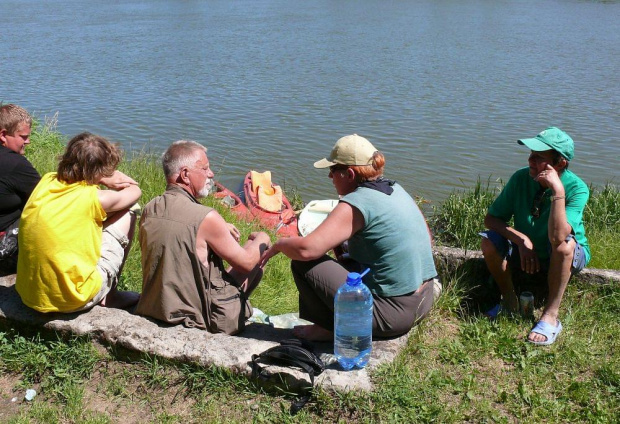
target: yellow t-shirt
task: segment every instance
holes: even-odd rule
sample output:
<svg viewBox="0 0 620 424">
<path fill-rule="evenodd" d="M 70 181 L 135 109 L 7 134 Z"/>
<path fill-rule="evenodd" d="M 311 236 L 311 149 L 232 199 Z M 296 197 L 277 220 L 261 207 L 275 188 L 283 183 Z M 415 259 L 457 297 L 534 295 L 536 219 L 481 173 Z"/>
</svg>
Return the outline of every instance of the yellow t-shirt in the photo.
<svg viewBox="0 0 620 424">
<path fill-rule="evenodd" d="M 21 217 L 18 242 L 19 248 L 16 288 L 24 304 L 40 312 L 68 312 L 80 308 L 96 295 L 101 288 L 102 278 L 96 267 L 100 257 L 103 222 L 107 216 L 100 203 L 97 193 L 98 187 L 82 182 L 67 184 L 56 179 L 56 173 L 45 174 L 34 190 L 25 206 Z"/>
</svg>

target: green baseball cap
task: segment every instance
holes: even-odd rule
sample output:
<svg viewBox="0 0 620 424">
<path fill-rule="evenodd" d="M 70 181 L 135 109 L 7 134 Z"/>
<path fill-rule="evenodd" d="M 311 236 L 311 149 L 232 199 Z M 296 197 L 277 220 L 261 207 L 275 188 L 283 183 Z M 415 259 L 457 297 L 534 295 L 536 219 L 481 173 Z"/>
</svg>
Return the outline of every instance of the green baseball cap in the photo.
<svg viewBox="0 0 620 424">
<path fill-rule="evenodd" d="M 568 134 L 556 127 L 549 127 L 538 134 L 535 138 L 523 139 L 518 140 L 518 143 L 526 146 L 533 151 L 544 151 L 552 149 L 556 151 L 569 161 L 574 157 L 574 143 L 572 139 Z"/>
</svg>

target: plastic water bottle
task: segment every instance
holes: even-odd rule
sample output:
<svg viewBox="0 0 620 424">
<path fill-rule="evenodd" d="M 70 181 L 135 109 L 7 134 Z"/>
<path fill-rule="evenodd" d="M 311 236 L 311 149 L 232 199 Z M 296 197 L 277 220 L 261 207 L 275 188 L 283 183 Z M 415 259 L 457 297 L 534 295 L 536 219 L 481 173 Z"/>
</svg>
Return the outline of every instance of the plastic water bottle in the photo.
<svg viewBox="0 0 620 424">
<path fill-rule="evenodd" d="M 334 354 L 340 365 L 345 370 L 349 370 L 355 367 L 362 368 L 367 364 L 371 354 L 372 342 L 373 297 L 367 286 L 362 282 L 362 278 L 370 269 L 366 269 L 361 275 L 353 272 L 348 274 L 347 281 L 338 289 L 334 301 L 335 315 L 334 334 Z"/>
</svg>

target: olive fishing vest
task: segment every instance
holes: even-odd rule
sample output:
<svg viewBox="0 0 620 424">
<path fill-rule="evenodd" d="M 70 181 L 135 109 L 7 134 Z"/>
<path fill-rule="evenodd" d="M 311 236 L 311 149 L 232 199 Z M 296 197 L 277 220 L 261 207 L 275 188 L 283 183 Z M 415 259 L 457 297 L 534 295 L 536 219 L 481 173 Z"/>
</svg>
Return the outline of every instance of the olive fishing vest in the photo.
<svg viewBox="0 0 620 424">
<path fill-rule="evenodd" d="M 182 324 L 187 327 L 197 327 L 213 333 L 233 334 L 242 330 L 246 319 L 251 316 L 252 309 L 244 294 L 233 279 L 225 270 L 222 259 L 209 248 L 206 267 L 199 259 L 196 253 L 196 243 L 199 226 L 212 209 L 201 204 L 189 193 L 180 187 L 169 185 L 164 194 L 153 199 L 144 207 L 140 222 L 139 237 L 142 254 L 143 288 L 140 300 L 136 308 L 136 313 L 172 324 Z"/>
</svg>

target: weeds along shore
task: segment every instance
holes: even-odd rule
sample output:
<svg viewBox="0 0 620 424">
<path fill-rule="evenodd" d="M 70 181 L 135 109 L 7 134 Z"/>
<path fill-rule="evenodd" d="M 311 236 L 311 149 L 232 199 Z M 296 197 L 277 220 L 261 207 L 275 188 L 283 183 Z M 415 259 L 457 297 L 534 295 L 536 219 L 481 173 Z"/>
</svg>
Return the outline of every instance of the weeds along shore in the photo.
<svg viewBox="0 0 620 424">
<path fill-rule="evenodd" d="M 0 328 L 0 422 L 166 422 L 448 422 L 617 422 L 620 415 L 620 320 L 620 285 L 594 286 L 571 281 L 562 304 L 561 317 L 565 330 L 554 345 L 541 349 L 523 341 L 534 323 L 526 318 L 501 316 L 494 322 L 462 306 L 471 296 L 470 287 L 484 283 L 462 275 L 444 276 L 444 292 L 429 316 L 411 331 L 407 345 L 394 362 L 380 367 L 371 374 L 374 390 L 370 392 L 331 393 L 318 388 L 310 403 L 294 418 L 287 412 L 294 395 L 284 392 L 267 393 L 259 386 L 224 369 L 169 362 L 159 357 L 140 356 L 128 358 L 112 349 L 97 348 L 87 339 L 44 339 L 41 335 Z M 456 191 L 440 205 L 433 205 L 427 216 L 437 243 L 476 250 L 486 208 L 497 194 L 497 188 L 480 181 L 470 190 Z M 591 267 L 619 269 L 620 195 L 616 187 L 609 185 L 594 189 L 586 211 L 586 229 L 593 255 Z M 270 261 L 263 280 L 252 296 L 252 303 L 271 315 L 297 310 L 297 291 L 290 275 L 289 260 L 280 254 Z M 120 169 L 139 181 L 143 191 L 142 204 L 163 192 L 165 187 L 158 159 L 142 154 L 128 156 Z M 26 154 L 41 174 L 56 168 L 56 158 L 63 148 L 63 137 L 46 127 L 36 127 Z M 135 242 L 120 284 L 126 289 L 141 290 L 140 247 Z M 226 208 L 207 199 L 205 203 L 213 206 L 242 231 L 242 238 L 255 228 L 231 215 Z M 20 396 L 32 386 L 39 392 L 33 402 L 10 402 L 11 397 Z"/>
</svg>

